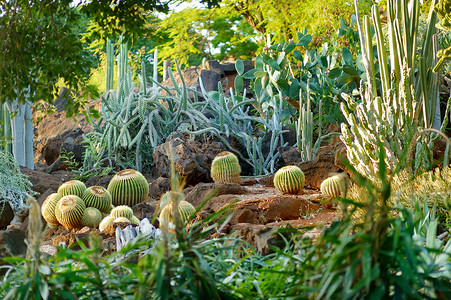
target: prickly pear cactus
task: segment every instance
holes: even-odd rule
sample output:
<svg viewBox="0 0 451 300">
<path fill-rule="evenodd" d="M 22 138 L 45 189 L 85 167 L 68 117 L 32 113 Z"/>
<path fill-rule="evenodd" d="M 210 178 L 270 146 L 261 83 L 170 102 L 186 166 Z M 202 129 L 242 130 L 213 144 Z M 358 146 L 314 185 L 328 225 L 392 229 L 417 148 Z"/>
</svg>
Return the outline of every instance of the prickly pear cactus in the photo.
<svg viewBox="0 0 451 300">
<path fill-rule="evenodd" d="M 86 187 L 84 183 L 78 180 L 71 180 L 66 182 L 65 182 L 58 188 L 58 192 L 61 196 L 74 195 L 75 195 L 81 198 L 83 194 L 86 189 Z"/>
<path fill-rule="evenodd" d="M 173 201 L 163 208 L 159 216 L 160 228 L 165 229 L 172 232 L 175 227 L 174 222 L 174 205 Z M 179 201 L 179 207 L 178 205 L 180 218 L 182 223 L 185 223 L 191 215 L 195 212 L 195 208 L 188 202 L 183 200 Z"/>
<path fill-rule="evenodd" d="M 300 168 L 296 166 L 291 165 L 283 167 L 276 172 L 274 176 L 274 185 L 278 191 L 279 191 L 283 194 L 298 194 L 302 190 L 304 186 L 305 180 L 304 174 Z"/>
<path fill-rule="evenodd" d="M 237 157 L 232 153 L 227 151 L 223 151 L 216 156 L 213 161 L 211 167 L 211 176 L 215 183 L 221 184 L 226 183 L 234 183 L 241 184 L 240 172 L 241 174 L 241 168 Z"/>
<path fill-rule="evenodd" d="M 46 198 L 42 205 L 41 209 L 41 213 L 46 222 L 50 225 L 56 226 L 60 225 L 56 217 L 55 212 L 55 208 L 58 202 L 62 197 L 61 195 L 57 193 L 53 193 Z"/>
<path fill-rule="evenodd" d="M 60 224 L 67 228 L 77 228 L 81 226 L 81 220 L 83 215 L 86 208 L 84 201 L 79 197 L 75 195 L 68 195 L 61 198 L 58 202 L 55 209 L 55 214 L 57 219 Z"/>
<path fill-rule="evenodd" d="M 108 213 L 111 209 L 112 199 L 111 195 L 108 190 L 103 187 L 99 186 L 93 186 L 86 189 L 83 194 L 82 199 L 84 200 L 87 207 L 93 207 L 104 213 Z"/>
<path fill-rule="evenodd" d="M 123 205 L 119 206 L 118 206 L 111 210 L 111 211 L 110 215 L 115 219 L 120 217 L 124 217 L 128 219 L 132 218 L 133 217 L 133 213 L 132 209 L 129 206 Z"/>
<path fill-rule="evenodd" d="M 81 221 L 81 226 L 86 226 L 94 228 L 97 228 L 102 220 L 102 213 L 97 208 L 93 207 L 87 207 L 84 212 Z"/>
<path fill-rule="evenodd" d="M 123 205 L 127 205 L 132 207 L 137 204 L 146 200 L 149 192 L 149 186 L 147 181 L 145 177 L 139 172 L 135 170 L 130 169 L 126 169 L 119 172 L 112 178 L 108 186 L 108 190 L 112 197 L 112 202 L 114 206 Z"/>
<path fill-rule="evenodd" d="M 349 180 L 348 176 L 344 173 L 340 173 L 330 177 L 324 180 L 321 184 L 320 189 L 322 194 L 329 197 L 345 197 L 349 186 Z"/>
</svg>

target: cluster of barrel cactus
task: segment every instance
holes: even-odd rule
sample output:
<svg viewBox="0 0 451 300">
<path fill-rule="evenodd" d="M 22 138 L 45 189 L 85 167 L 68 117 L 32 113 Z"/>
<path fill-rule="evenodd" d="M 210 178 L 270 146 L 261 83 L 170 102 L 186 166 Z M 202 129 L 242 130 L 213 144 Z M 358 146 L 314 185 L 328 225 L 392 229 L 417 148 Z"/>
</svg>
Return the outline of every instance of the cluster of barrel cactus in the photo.
<svg viewBox="0 0 451 300">
<path fill-rule="evenodd" d="M 101 220 L 100 224 L 99 225 L 99 229 L 100 231 L 104 231 L 109 225 L 113 223 L 124 222 L 139 225 L 140 221 L 135 215 L 134 217 L 133 211 L 130 206 L 124 205 L 114 207 L 111 211 L 110 214 Z"/>
<path fill-rule="evenodd" d="M 241 174 L 241 168 L 237 156 L 232 153 L 227 151 L 223 151 L 216 156 L 213 161 L 211 167 L 211 176 L 215 183 L 221 184 L 226 183 L 234 183 L 241 184 L 240 172 Z"/>
<path fill-rule="evenodd" d="M 178 207 L 178 211 L 180 218 L 181 223 L 185 223 L 189 218 L 196 210 L 193 205 L 188 202 L 184 200 L 184 194 L 180 192 L 169 191 L 161 197 L 159 205 L 160 209 L 159 221 L 161 229 L 173 232 L 175 227 L 174 223 L 175 214 L 174 214 L 176 205 Z"/>
<path fill-rule="evenodd" d="M 129 169 L 119 172 L 112 178 L 107 189 L 100 186 L 92 186 L 87 188 L 85 184 L 78 180 L 72 180 L 64 183 L 58 188 L 58 192 L 52 194 L 47 197 L 42 206 L 41 211 L 42 215 L 49 225 L 51 227 L 55 228 L 61 225 L 67 228 L 78 228 L 86 226 L 97 228 L 101 222 L 111 216 L 115 216 L 112 222 L 119 218 L 126 218 L 124 221 L 132 223 L 139 223 L 139 220 L 134 216 L 130 207 L 138 203 L 145 201 L 149 192 L 149 187 L 146 179 L 140 172 Z M 130 214 L 117 213 L 125 210 Z M 103 218 L 106 214 L 110 214 L 107 218 Z"/>
</svg>

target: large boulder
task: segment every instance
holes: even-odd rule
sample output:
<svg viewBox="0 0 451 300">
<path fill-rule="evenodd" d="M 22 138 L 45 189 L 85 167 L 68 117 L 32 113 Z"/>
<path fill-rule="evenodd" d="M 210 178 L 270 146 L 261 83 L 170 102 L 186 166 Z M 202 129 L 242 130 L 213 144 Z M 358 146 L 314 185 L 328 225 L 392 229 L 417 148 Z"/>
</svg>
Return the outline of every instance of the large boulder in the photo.
<svg viewBox="0 0 451 300">
<path fill-rule="evenodd" d="M 12 209 L 9 203 L 5 202 L 1 203 L 0 204 L 0 229 L 3 229 L 7 227 L 13 219 L 14 218 L 14 214 Z"/>
<path fill-rule="evenodd" d="M 0 259 L 7 256 L 25 256 L 27 248 L 25 241 L 26 236 L 24 231 L 14 227 L 8 229 L 0 231 Z"/>
<path fill-rule="evenodd" d="M 212 161 L 217 154 L 225 150 L 225 147 L 219 142 L 212 140 L 206 140 L 196 139 L 191 142 L 187 136 L 179 135 L 175 135 L 166 140 L 166 142 L 156 147 L 155 151 L 153 155 L 155 166 L 159 176 L 169 178 L 171 177 L 171 159 L 173 162 L 176 170 L 186 181 L 186 185 L 194 185 L 201 182 L 211 182 L 210 170 Z"/>
</svg>

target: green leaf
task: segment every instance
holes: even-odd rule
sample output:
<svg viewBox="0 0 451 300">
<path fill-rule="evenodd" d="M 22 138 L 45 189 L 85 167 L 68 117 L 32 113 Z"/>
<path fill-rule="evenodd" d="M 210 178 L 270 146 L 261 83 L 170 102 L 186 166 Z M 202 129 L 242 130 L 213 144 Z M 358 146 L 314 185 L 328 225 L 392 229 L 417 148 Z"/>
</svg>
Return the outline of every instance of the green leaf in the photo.
<svg viewBox="0 0 451 300">
<path fill-rule="evenodd" d="M 303 47 L 307 48 L 309 43 L 311 42 L 312 38 L 312 36 L 310 35 L 305 35 L 300 39 L 299 40 L 297 44 L 299 46 L 305 46 Z"/>
<path fill-rule="evenodd" d="M 242 75 L 244 72 L 244 64 L 242 60 L 241 59 L 237 59 L 236 64 L 235 62 L 235 67 L 239 75 Z"/>
<path fill-rule="evenodd" d="M 344 65 L 343 66 L 343 71 L 348 74 L 352 75 L 359 76 L 359 74 L 355 68 L 351 65 L 346 64 Z"/>
<path fill-rule="evenodd" d="M 275 60 L 271 59 L 268 62 L 269 65 L 274 69 L 278 71 L 281 71 L 280 67 Z"/>
<path fill-rule="evenodd" d="M 329 78 L 334 78 L 339 77 L 342 73 L 342 68 L 338 67 L 331 69 L 328 74 Z"/>
<path fill-rule="evenodd" d="M 255 73 L 258 72 L 257 69 L 252 69 L 248 71 L 241 76 L 245 79 L 254 79 L 256 77 Z M 265 73 L 264 71 L 263 73 Z"/>
<path fill-rule="evenodd" d="M 294 52 L 293 50 L 293 55 L 297 60 L 302 61 L 303 61 L 303 57 L 301 52 L 297 50 L 295 50 Z"/>
<path fill-rule="evenodd" d="M 350 83 L 354 81 L 354 76 L 347 74 L 343 74 L 339 77 L 338 78 L 338 83 L 341 85 L 345 85 Z"/>
<path fill-rule="evenodd" d="M 288 94 L 290 98 L 297 98 L 299 94 L 299 88 L 300 90 L 299 81 L 295 78 L 293 78 L 293 79 L 290 86 L 289 94 Z"/>
<path fill-rule="evenodd" d="M 294 43 L 290 43 L 285 49 L 285 53 L 287 54 L 291 52 L 296 46 L 296 44 Z"/>
<path fill-rule="evenodd" d="M 348 48 L 344 47 L 342 50 L 342 56 L 344 63 L 351 65 L 352 65 L 353 59 L 352 53 L 351 52 Z"/>
<path fill-rule="evenodd" d="M 254 74 L 255 77 L 260 78 L 264 77 L 267 73 L 263 71 L 255 71 Z"/>
<path fill-rule="evenodd" d="M 242 92 L 244 86 L 244 82 L 243 78 L 239 75 L 238 74 L 235 78 L 234 85 L 235 89 L 235 93 L 238 94 Z"/>
<path fill-rule="evenodd" d="M 345 21 L 342 17 L 340 20 L 340 24 L 341 28 L 346 29 L 348 29 L 348 26 L 347 26 Z"/>
</svg>

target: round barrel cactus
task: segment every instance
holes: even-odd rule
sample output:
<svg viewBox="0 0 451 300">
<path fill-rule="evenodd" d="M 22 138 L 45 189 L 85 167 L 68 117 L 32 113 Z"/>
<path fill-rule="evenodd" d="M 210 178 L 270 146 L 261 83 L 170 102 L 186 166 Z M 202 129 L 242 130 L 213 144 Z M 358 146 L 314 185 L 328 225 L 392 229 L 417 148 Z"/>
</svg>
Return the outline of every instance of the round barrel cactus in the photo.
<svg viewBox="0 0 451 300">
<path fill-rule="evenodd" d="M 93 207 L 87 207 L 84 212 L 81 221 L 81 226 L 86 226 L 94 228 L 97 228 L 99 224 L 102 220 L 102 213 L 97 208 Z"/>
<path fill-rule="evenodd" d="M 122 217 L 117 217 L 119 218 L 115 218 L 113 222 L 114 223 L 124 222 L 127 223 L 131 223 L 131 222 L 128 218 Z"/>
<path fill-rule="evenodd" d="M 119 172 L 112 178 L 108 186 L 108 190 L 112 197 L 112 202 L 114 206 L 123 205 L 127 205 L 131 207 L 137 204 L 146 200 L 149 192 L 149 186 L 147 181 L 145 177 L 139 172 L 135 170 L 130 169 L 126 169 Z"/>
<path fill-rule="evenodd" d="M 62 197 L 61 195 L 57 193 L 53 193 L 46 198 L 42 205 L 41 209 L 41 213 L 46 222 L 50 225 L 55 225 L 52 227 L 54 227 L 59 225 L 58 219 L 57 221 L 55 213 L 55 208 L 58 202 Z"/>
<path fill-rule="evenodd" d="M 135 216 L 133 216 L 130 220 L 132 224 L 138 225 L 140 224 L 140 220 Z"/>
<path fill-rule="evenodd" d="M 168 191 L 161 197 L 159 206 L 161 210 L 162 209 L 167 205 L 177 199 L 180 201 L 184 200 L 185 198 L 183 193 L 171 191 Z"/>
<path fill-rule="evenodd" d="M 328 178 L 324 180 L 321 184 L 320 189 L 322 194 L 329 197 L 345 197 L 347 191 L 349 179 L 347 175 L 345 173 L 341 173 L 336 175 L 335 175 Z"/>
<path fill-rule="evenodd" d="M 93 207 L 104 213 L 110 213 L 112 203 L 112 199 L 111 195 L 108 190 L 103 187 L 99 186 L 93 186 L 86 189 L 83 194 L 82 199 L 85 201 L 86 207 Z"/>
<path fill-rule="evenodd" d="M 83 215 L 86 208 L 84 201 L 80 197 L 73 195 L 68 195 L 61 198 L 58 202 L 55 208 L 55 214 L 57 219 L 60 224 L 67 228 L 77 228 L 81 226 L 81 220 Z"/>
<path fill-rule="evenodd" d="M 118 206 L 111 210 L 111 211 L 110 215 L 115 219 L 120 217 L 124 217 L 128 219 L 130 219 L 133 217 L 133 213 L 132 209 L 129 206 L 123 205 L 119 206 Z"/>
<path fill-rule="evenodd" d="M 104 218 L 103 219 L 100 223 L 99 225 L 99 229 L 100 231 L 104 231 L 109 225 L 113 223 L 114 219 L 113 217 L 109 216 L 108 216 Z"/>
<path fill-rule="evenodd" d="M 234 183 L 241 184 L 240 172 L 241 174 L 241 168 L 237 157 L 232 153 L 227 151 L 223 151 L 216 156 L 213 161 L 211 167 L 211 176 L 215 183 L 221 184 L 226 183 Z"/>
<path fill-rule="evenodd" d="M 174 227 L 173 222 L 174 224 L 174 203 L 171 202 L 162 209 L 159 216 L 160 228 L 165 229 L 171 231 Z M 195 208 L 188 202 L 183 200 L 179 202 L 179 212 L 180 218 L 182 223 L 185 223 L 191 215 L 195 212 Z"/>
<path fill-rule="evenodd" d="M 58 193 L 62 196 L 71 195 L 75 195 L 81 198 L 83 194 L 86 189 L 86 187 L 84 183 L 78 180 L 69 180 L 71 181 L 64 182 L 58 189 Z"/>
<path fill-rule="evenodd" d="M 279 191 L 283 194 L 297 194 L 303 189 L 305 181 L 304 173 L 302 171 L 299 167 L 290 165 L 292 166 L 287 166 L 283 167 L 276 172 L 274 176 L 274 185 L 278 191 Z"/>
</svg>

